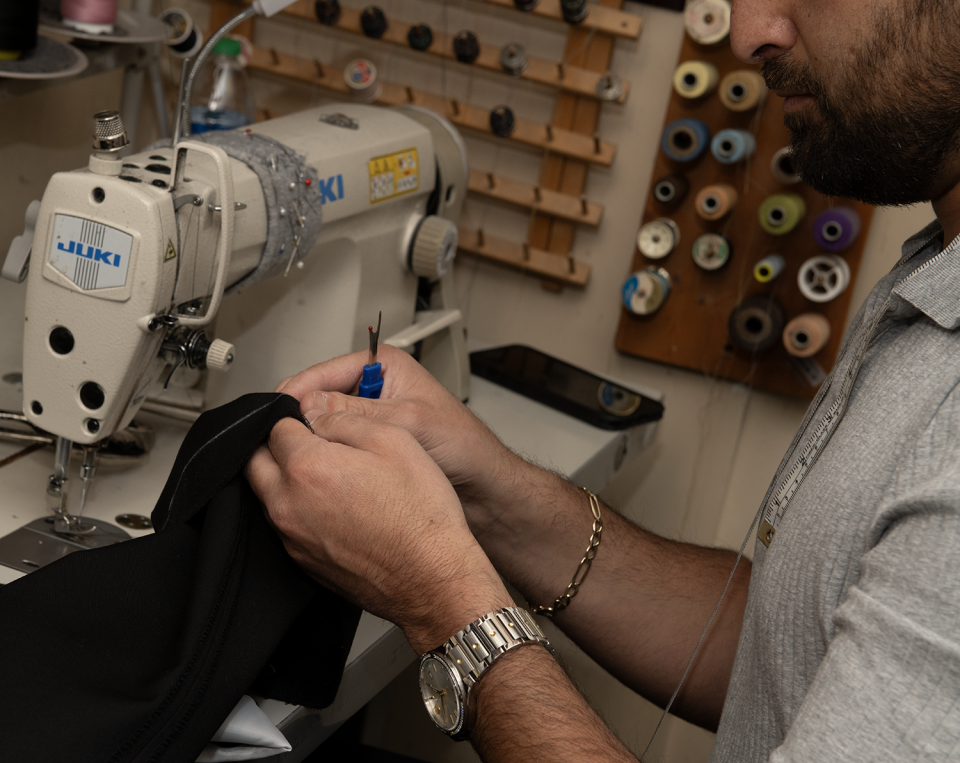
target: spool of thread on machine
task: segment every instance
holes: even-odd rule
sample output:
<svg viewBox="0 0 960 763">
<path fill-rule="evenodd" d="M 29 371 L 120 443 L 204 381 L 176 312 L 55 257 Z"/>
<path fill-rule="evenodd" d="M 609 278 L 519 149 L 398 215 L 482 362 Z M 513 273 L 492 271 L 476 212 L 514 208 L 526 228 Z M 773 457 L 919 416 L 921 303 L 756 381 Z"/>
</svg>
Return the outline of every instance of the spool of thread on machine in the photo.
<svg viewBox="0 0 960 763">
<path fill-rule="evenodd" d="M 179 58 L 189 58 L 199 51 L 204 42 L 203 34 L 196 27 L 191 17 L 185 10 L 178 8 L 169 8 L 162 12 L 159 20 L 168 27 L 169 35 L 166 42 L 172 54 Z"/>
<path fill-rule="evenodd" d="M 784 329 L 782 340 L 785 348 L 790 355 L 800 358 L 805 358 L 813 356 L 825 346 L 830 337 L 831 331 L 830 324 L 826 317 L 819 313 L 805 313 L 791 320 Z"/>
<path fill-rule="evenodd" d="M 17 0 L 17 2 L 7 2 L 0 5 L 0 60 L 17 60 L 26 52 L 36 47 L 37 43 L 37 31 L 39 20 L 40 0 Z"/>
<path fill-rule="evenodd" d="M 89 34 L 108 34 L 113 32 L 117 13 L 117 0 L 62 0 L 60 7 L 61 14 L 64 25 Z"/>
</svg>

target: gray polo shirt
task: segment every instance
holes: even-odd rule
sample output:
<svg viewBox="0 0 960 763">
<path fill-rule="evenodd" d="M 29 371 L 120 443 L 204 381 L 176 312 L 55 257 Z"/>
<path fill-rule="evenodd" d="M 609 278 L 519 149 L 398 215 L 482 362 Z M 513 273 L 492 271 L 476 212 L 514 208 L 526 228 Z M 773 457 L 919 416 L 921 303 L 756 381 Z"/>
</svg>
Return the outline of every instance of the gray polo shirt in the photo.
<svg viewBox="0 0 960 763">
<path fill-rule="evenodd" d="M 758 542 L 744 623 L 731 682 L 712 759 L 716 761 L 927 761 L 960 759 L 960 391 L 960 238 L 941 253 L 942 229 L 935 222 L 904 243 L 902 260 L 874 289 L 855 320 L 835 367 L 810 409 L 764 500 L 763 517 L 775 529 L 769 548 Z"/>
</svg>

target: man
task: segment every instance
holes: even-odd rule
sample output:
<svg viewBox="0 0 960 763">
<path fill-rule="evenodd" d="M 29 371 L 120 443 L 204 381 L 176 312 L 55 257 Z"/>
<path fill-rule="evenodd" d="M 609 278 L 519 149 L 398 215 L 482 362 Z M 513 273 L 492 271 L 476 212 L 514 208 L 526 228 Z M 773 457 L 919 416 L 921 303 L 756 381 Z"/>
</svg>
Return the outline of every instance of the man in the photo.
<svg viewBox="0 0 960 763">
<path fill-rule="evenodd" d="M 891 205 L 932 199 L 938 220 L 904 246 L 904 257 L 867 299 L 832 373 L 814 402 L 764 501 L 761 537 L 753 567 L 743 561 L 731 577 L 735 554 L 661 540 L 604 509 L 602 540 L 588 580 L 555 622 L 613 675 L 658 704 L 668 701 L 721 594 L 727 592 L 673 707 L 675 713 L 718 732 L 715 761 L 953 759 L 960 749 L 960 432 L 960 266 L 955 239 L 960 232 L 960 8 L 949 0 L 735 0 L 731 44 L 741 60 L 764 63 L 764 76 L 783 104 L 799 171 L 820 192 Z M 279 423 L 247 472 L 291 555 L 314 577 L 400 626 L 418 654 L 437 648 L 477 617 L 513 604 L 497 576 L 499 570 L 532 604 L 549 605 L 564 591 L 586 546 L 592 518 L 585 492 L 513 455 L 474 417 L 404 354 L 384 347 L 384 399 L 372 402 L 344 395 L 356 387 L 362 356 L 349 356 L 315 366 L 282 384 L 312 422 L 315 435 L 294 421 Z M 633 759 L 576 692 L 545 648 L 513 648 L 491 666 L 470 696 L 471 740 L 487 761 Z"/>
</svg>

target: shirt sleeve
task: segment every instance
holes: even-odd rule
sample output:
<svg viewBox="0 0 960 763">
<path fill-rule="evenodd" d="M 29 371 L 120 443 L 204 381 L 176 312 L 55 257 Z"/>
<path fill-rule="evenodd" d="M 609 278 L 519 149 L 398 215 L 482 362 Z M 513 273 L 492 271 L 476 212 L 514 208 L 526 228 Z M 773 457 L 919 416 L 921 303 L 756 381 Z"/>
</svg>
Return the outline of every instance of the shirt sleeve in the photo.
<svg viewBox="0 0 960 763">
<path fill-rule="evenodd" d="M 900 462 L 890 493 L 872 520 L 870 539 L 861 559 L 861 577 L 834 614 L 835 633 L 803 704 L 782 745 L 771 754 L 770 763 L 804 761 L 887 762 L 960 760 L 960 392 L 948 396 L 910 454 Z"/>
</svg>

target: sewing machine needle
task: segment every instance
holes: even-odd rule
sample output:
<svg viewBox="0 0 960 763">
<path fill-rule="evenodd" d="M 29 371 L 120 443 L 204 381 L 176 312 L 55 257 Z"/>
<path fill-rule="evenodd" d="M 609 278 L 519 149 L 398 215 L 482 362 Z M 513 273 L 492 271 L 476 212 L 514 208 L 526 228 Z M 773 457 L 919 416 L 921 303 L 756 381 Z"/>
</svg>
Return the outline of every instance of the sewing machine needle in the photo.
<svg viewBox="0 0 960 763">
<path fill-rule="evenodd" d="M 378 323 L 376 333 L 371 325 L 368 329 L 370 341 L 368 363 L 363 367 L 361 380 L 359 386 L 359 396 L 378 400 L 383 385 L 381 364 L 377 360 L 377 351 L 382 315 L 382 311 L 378 316 Z"/>
</svg>

